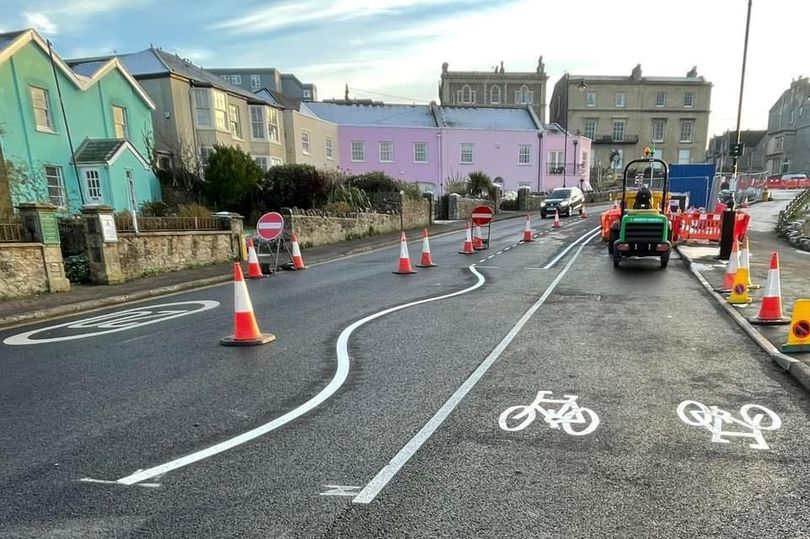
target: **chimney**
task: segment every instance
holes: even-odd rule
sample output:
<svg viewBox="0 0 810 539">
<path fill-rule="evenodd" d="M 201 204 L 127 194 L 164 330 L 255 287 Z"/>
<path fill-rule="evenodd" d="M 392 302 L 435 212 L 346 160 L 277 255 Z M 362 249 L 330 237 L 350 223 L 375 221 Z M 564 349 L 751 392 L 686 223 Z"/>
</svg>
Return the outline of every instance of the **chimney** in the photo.
<svg viewBox="0 0 810 539">
<path fill-rule="evenodd" d="M 695 66 L 693 66 L 691 70 L 686 74 L 687 78 L 697 78 L 697 67 Z"/>
<path fill-rule="evenodd" d="M 632 71 L 631 76 L 634 80 L 639 81 L 642 77 L 642 73 L 641 64 L 639 63 L 634 67 Z"/>
</svg>

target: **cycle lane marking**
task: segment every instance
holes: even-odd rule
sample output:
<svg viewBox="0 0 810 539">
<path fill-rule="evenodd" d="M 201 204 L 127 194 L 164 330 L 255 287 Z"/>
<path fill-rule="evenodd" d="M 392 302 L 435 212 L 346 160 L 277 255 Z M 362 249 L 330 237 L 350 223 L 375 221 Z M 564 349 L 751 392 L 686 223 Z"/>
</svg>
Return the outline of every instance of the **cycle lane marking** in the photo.
<svg viewBox="0 0 810 539">
<path fill-rule="evenodd" d="M 711 443 L 731 443 L 726 437 L 752 438 L 753 442 L 749 443 L 750 448 L 762 450 L 770 449 L 762 433 L 764 431 L 775 431 L 782 427 L 782 421 L 778 414 L 764 406 L 756 404 L 746 404 L 740 407 L 739 411 L 740 419 L 735 418 L 734 414 L 715 405 L 709 406 L 695 400 L 685 400 L 678 405 L 676 412 L 679 417 L 686 425 L 705 428 L 712 434 Z M 725 430 L 725 426 L 736 426 L 747 430 L 747 432 L 736 430 Z"/>
<path fill-rule="evenodd" d="M 581 436 L 589 434 L 596 430 L 600 423 L 598 415 L 590 408 L 579 406 L 577 402 L 578 396 L 571 394 L 563 394 L 564 399 L 558 399 L 550 398 L 553 392 L 546 390 L 540 390 L 532 404 L 511 406 L 502 412 L 498 419 L 498 423 L 501 429 L 510 432 L 522 431 L 536 419 L 538 412 L 550 429 L 559 430 L 561 425 L 563 431 L 570 435 Z M 556 409 L 542 406 L 544 404 L 562 405 Z M 577 431 L 572 425 L 586 425 Z M 510 424 L 510 420 L 519 420 L 517 424 Z"/>
<path fill-rule="evenodd" d="M 379 493 L 432 435 L 496 361 L 535 313 L 545 302 L 573 265 L 587 244 L 599 234 L 589 230 L 578 241 L 584 239 L 578 249 L 536 302 L 529 308 L 495 348 L 431 418 L 407 443 L 375 476 L 352 501 L 352 503 L 363 504 L 371 503 Z"/>
</svg>

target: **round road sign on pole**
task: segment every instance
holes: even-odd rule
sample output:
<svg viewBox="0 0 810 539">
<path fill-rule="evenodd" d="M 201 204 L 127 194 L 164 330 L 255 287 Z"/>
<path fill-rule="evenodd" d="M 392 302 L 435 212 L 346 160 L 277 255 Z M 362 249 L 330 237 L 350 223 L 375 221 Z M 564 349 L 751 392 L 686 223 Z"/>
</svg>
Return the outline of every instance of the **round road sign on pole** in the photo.
<svg viewBox="0 0 810 539">
<path fill-rule="evenodd" d="M 258 236 L 264 240 L 271 241 L 277 238 L 282 232 L 284 225 L 284 220 L 282 215 L 276 212 L 269 212 L 260 217 L 257 223 L 256 228 Z"/>
<path fill-rule="evenodd" d="M 489 223 L 492 219 L 494 212 L 490 207 L 486 206 L 479 206 L 474 208 L 471 216 L 472 222 L 476 225 L 485 225 Z"/>
</svg>

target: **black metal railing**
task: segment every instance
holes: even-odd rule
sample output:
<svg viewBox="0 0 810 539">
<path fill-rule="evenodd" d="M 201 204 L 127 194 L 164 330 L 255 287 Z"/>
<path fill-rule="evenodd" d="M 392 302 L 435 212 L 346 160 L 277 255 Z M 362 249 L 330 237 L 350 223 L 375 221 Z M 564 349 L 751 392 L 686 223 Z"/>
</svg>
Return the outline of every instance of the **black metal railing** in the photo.
<svg viewBox="0 0 810 539">
<path fill-rule="evenodd" d="M 191 231 L 217 231 L 230 229 L 230 220 L 225 217 L 212 216 L 210 217 L 137 217 L 138 232 Z M 135 224 L 131 216 L 116 216 L 115 221 L 118 232 L 135 232 Z"/>
</svg>

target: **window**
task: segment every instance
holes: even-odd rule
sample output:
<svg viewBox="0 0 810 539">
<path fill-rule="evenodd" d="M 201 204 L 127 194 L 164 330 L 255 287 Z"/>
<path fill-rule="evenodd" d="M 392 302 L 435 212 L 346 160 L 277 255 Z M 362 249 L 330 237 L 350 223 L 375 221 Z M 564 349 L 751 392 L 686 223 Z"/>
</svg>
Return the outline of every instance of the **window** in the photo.
<svg viewBox="0 0 810 539">
<path fill-rule="evenodd" d="M 332 138 L 328 137 L 325 140 L 325 150 L 326 158 L 330 160 L 334 160 L 334 142 Z"/>
<path fill-rule="evenodd" d="M 783 137 L 779 137 L 775 139 L 775 151 L 778 152 L 782 152 L 783 150 Z"/>
<path fill-rule="evenodd" d="M 283 160 L 281 158 L 277 158 L 273 157 L 272 159 L 271 157 L 271 166 L 279 166 L 284 164 Z"/>
<path fill-rule="evenodd" d="M 586 95 L 586 106 L 591 107 L 596 107 L 597 105 L 597 96 L 596 92 L 590 91 L 588 91 Z"/>
<path fill-rule="evenodd" d="M 522 85 L 520 89 L 515 92 L 515 104 L 524 104 L 524 105 L 533 103 L 533 91 L 530 91 L 526 85 Z"/>
<path fill-rule="evenodd" d="M 522 165 L 526 165 L 531 164 L 531 145 L 519 145 L 518 164 Z"/>
<path fill-rule="evenodd" d="M 301 130 L 301 142 L 302 152 L 307 155 L 309 155 L 311 150 L 310 141 L 311 135 L 310 131 L 306 130 Z"/>
<path fill-rule="evenodd" d="M 624 167 L 623 160 L 623 149 L 617 149 L 615 155 L 612 156 L 611 167 L 615 169 L 621 169 Z"/>
<path fill-rule="evenodd" d="M 47 186 L 50 203 L 60 208 L 65 208 L 67 204 L 66 203 L 64 180 L 62 170 L 62 168 L 58 166 L 53 166 L 45 165 L 45 175 L 47 182 Z"/>
<path fill-rule="evenodd" d="M 197 89 L 195 92 L 195 107 L 197 123 L 197 127 L 212 127 L 211 118 L 211 114 L 209 100 L 209 90 Z"/>
<path fill-rule="evenodd" d="M 229 107 L 230 129 L 231 133 L 233 137 L 241 139 L 242 135 L 241 123 L 239 107 L 236 105 L 231 104 Z"/>
<path fill-rule="evenodd" d="M 692 142 L 694 122 L 690 120 L 688 121 L 681 121 L 680 128 L 680 142 Z"/>
<path fill-rule="evenodd" d="M 221 78 L 226 81 L 229 82 L 230 82 L 230 75 L 221 75 Z"/>
<path fill-rule="evenodd" d="M 464 85 L 462 89 L 457 93 L 457 99 L 459 103 L 466 104 L 473 104 L 475 101 L 475 92 L 471 89 L 469 85 Z"/>
<path fill-rule="evenodd" d="M 589 119 L 584 121 L 584 128 L 583 130 L 584 136 L 592 140 L 595 138 L 597 129 L 597 119 Z"/>
<path fill-rule="evenodd" d="M 694 93 L 692 92 L 685 92 L 684 95 L 684 107 L 688 107 L 689 108 L 693 107 L 694 101 Z"/>
<path fill-rule="evenodd" d="M 491 87 L 490 94 L 490 100 L 491 104 L 501 104 L 501 90 L 499 86 L 495 85 Z"/>
<path fill-rule="evenodd" d="M 553 175 L 559 175 L 563 174 L 563 169 L 564 151 L 549 151 L 548 156 L 548 174 Z"/>
<path fill-rule="evenodd" d="M 226 94 L 216 91 L 213 92 L 214 100 L 214 108 L 215 112 L 216 128 L 223 131 L 228 131 L 227 112 L 227 101 Z"/>
<path fill-rule="evenodd" d="M 33 109 L 35 120 L 36 130 L 53 131 L 53 126 L 49 104 L 49 97 L 48 90 L 31 86 L 30 91 L 33 105 Z"/>
<path fill-rule="evenodd" d="M 652 122 L 652 142 L 664 142 L 664 137 L 666 121 L 662 119 L 653 119 Z"/>
<path fill-rule="evenodd" d="M 798 108 L 799 112 L 798 111 L 799 118 L 803 118 L 804 116 L 804 108 L 803 106 Z"/>
<path fill-rule="evenodd" d="M 361 162 L 365 161 L 365 141 L 351 141 L 351 160 L 355 162 Z"/>
<path fill-rule="evenodd" d="M 311 98 L 312 96 L 312 94 L 310 90 L 306 89 L 304 90 L 303 91 L 303 97 L 307 99 Z"/>
<path fill-rule="evenodd" d="M 587 152 L 582 152 L 582 155 L 581 166 L 584 170 L 588 170 L 590 167 L 589 157 L 589 153 Z"/>
<path fill-rule="evenodd" d="M 779 171 L 783 174 L 788 173 L 790 169 L 790 161 L 788 160 L 783 160 L 781 163 L 781 171 Z"/>
<path fill-rule="evenodd" d="M 625 131 L 625 120 L 614 120 L 612 130 L 612 140 L 615 142 L 620 142 L 624 141 Z"/>
<path fill-rule="evenodd" d="M 689 164 L 690 162 L 690 150 L 688 149 L 679 149 L 678 154 L 678 164 Z"/>
<path fill-rule="evenodd" d="M 461 143 L 461 147 L 460 164 L 473 164 L 473 144 L 469 143 Z"/>
<path fill-rule="evenodd" d="M 233 74 L 235 75 L 231 75 L 231 83 L 235 84 L 236 85 L 241 85 L 241 75 Z"/>
<path fill-rule="evenodd" d="M 128 139 L 127 114 L 125 107 L 113 106 L 113 115 L 115 138 L 120 139 Z"/>
<path fill-rule="evenodd" d="M 790 125 L 793 125 L 795 122 L 795 109 L 794 109 L 790 111 L 790 115 L 789 120 Z"/>
<path fill-rule="evenodd" d="M 620 92 L 615 94 L 615 106 L 621 108 L 625 107 L 625 94 Z"/>
<path fill-rule="evenodd" d="M 254 162 L 262 168 L 262 170 L 267 171 L 269 167 L 269 161 L 267 156 L 253 156 L 253 158 Z"/>
<path fill-rule="evenodd" d="M 414 145 L 414 163 L 428 163 L 428 154 L 427 143 L 423 142 L 415 142 Z"/>
<path fill-rule="evenodd" d="M 265 140 L 267 137 L 266 123 L 264 117 L 263 107 L 259 106 L 250 106 L 251 135 L 254 140 Z"/>
<path fill-rule="evenodd" d="M 388 163 L 393 162 L 394 145 L 392 141 L 379 141 L 379 162 L 384 163 Z"/>
<path fill-rule="evenodd" d="M 102 197 L 101 186 L 99 172 L 97 169 L 84 170 L 86 192 L 88 198 L 91 203 L 96 203 L 101 201 Z"/>
<path fill-rule="evenodd" d="M 260 75 L 254 74 L 250 76 L 250 83 L 251 89 L 260 89 L 261 87 L 261 79 Z"/>
<path fill-rule="evenodd" d="M 665 107 L 666 105 L 666 92 L 657 92 L 656 97 L 656 107 Z"/>
<path fill-rule="evenodd" d="M 272 142 L 279 143 L 279 134 L 278 115 L 278 111 L 273 108 L 267 108 L 268 122 L 268 126 L 269 138 Z"/>
</svg>

